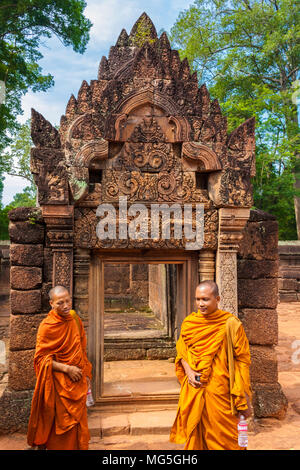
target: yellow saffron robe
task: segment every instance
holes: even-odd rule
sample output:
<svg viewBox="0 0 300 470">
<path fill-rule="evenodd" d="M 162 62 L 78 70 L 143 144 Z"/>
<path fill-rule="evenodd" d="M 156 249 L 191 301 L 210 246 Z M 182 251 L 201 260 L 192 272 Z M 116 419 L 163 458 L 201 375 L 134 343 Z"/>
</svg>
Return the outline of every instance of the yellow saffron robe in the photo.
<svg viewBox="0 0 300 470">
<path fill-rule="evenodd" d="M 249 375 L 250 357 L 249 344 L 240 320 L 232 314 L 221 310 L 208 314 L 203 314 L 194 312 L 186 317 L 182 324 L 180 337 L 176 345 L 177 349 L 177 356 L 175 362 L 175 369 L 177 377 L 181 385 L 180 395 L 176 417 L 170 433 L 170 441 L 181 444 L 185 443 L 185 450 L 229 450 L 242 449 L 238 446 L 237 417 L 237 412 L 247 409 L 246 392 L 251 400 L 252 394 Z M 191 368 L 201 374 L 200 380 L 203 385 L 200 389 L 190 385 L 181 362 L 181 358 L 185 360 Z"/>
</svg>

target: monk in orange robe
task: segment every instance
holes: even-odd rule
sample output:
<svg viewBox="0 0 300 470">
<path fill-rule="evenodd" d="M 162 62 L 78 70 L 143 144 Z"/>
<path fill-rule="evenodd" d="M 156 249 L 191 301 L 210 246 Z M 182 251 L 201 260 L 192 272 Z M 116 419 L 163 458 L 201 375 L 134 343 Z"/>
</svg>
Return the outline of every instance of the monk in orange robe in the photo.
<svg viewBox="0 0 300 470">
<path fill-rule="evenodd" d="M 177 413 L 170 435 L 170 441 L 180 444 L 185 444 L 184 450 L 239 450 L 237 425 L 241 414 L 247 419 L 251 414 L 251 400 L 252 394 L 249 373 L 250 359 L 249 344 L 242 325 L 235 315 L 218 309 L 218 304 L 220 300 L 217 283 L 211 281 L 202 281 L 196 289 L 196 304 L 198 311 L 192 313 L 185 318 L 182 324 L 180 337 L 176 345 L 177 349 L 177 356 L 175 362 L 175 371 L 181 387 Z"/>
<path fill-rule="evenodd" d="M 86 337 L 81 320 L 71 308 L 71 300 L 69 292 L 63 286 L 57 286 L 49 291 L 50 303 L 52 309 L 41 323 L 38 330 L 34 362 L 34 366 L 37 378 L 35 389 L 32 401 L 31 411 L 28 428 L 27 441 L 29 446 L 52 450 L 88 450 L 89 434 L 87 416 L 86 399 L 89 381 L 91 380 L 91 365 L 87 358 L 86 351 Z"/>
</svg>

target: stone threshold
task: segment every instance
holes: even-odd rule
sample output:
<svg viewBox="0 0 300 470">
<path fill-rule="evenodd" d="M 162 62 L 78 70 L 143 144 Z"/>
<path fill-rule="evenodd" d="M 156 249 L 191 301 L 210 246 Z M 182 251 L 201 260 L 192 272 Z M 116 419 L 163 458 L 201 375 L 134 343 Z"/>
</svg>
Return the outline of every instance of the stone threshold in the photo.
<svg viewBox="0 0 300 470">
<path fill-rule="evenodd" d="M 164 434 L 168 434 L 176 416 L 177 405 L 173 405 L 171 409 L 165 409 L 146 411 L 139 411 L 130 413 L 118 412 L 114 413 L 110 411 L 109 413 L 95 411 L 89 413 L 88 422 L 91 437 L 100 437 L 100 438 L 119 435 L 125 435 Z"/>
</svg>

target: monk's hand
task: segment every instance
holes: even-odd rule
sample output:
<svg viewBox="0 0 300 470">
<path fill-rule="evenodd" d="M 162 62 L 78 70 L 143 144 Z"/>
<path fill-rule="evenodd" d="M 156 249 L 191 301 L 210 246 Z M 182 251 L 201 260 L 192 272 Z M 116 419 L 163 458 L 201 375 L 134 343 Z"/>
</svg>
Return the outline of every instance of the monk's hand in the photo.
<svg viewBox="0 0 300 470">
<path fill-rule="evenodd" d="M 197 381 L 196 378 L 197 376 L 198 378 L 202 375 L 198 372 L 193 370 L 189 365 L 184 359 L 181 359 L 181 362 L 184 369 L 186 375 L 188 379 L 188 383 L 194 387 L 196 388 L 200 388 L 202 384 L 201 383 L 198 379 Z"/>
<path fill-rule="evenodd" d="M 78 381 L 80 380 L 82 376 L 82 372 L 81 369 L 76 366 L 68 365 L 67 364 L 66 371 L 66 372 L 73 382 L 74 381 Z"/>
<path fill-rule="evenodd" d="M 244 410 L 239 411 L 238 413 L 238 417 L 244 416 L 247 420 L 252 414 L 252 408 L 251 401 L 246 392 L 245 394 L 248 408 Z"/>
<path fill-rule="evenodd" d="M 247 409 L 239 411 L 238 413 L 238 417 L 240 420 L 241 416 L 244 416 L 245 419 L 248 419 L 251 415 L 252 413 L 250 409 L 248 407 Z"/>
<path fill-rule="evenodd" d="M 190 370 L 187 374 L 188 379 L 188 383 L 194 387 L 196 388 L 200 388 L 202 385 L 199 379 L 201 375 L 200 373 L 191 369 Z M 198 380 L 196 380 L 196 377 L 198 377 Z"/>
</svg>

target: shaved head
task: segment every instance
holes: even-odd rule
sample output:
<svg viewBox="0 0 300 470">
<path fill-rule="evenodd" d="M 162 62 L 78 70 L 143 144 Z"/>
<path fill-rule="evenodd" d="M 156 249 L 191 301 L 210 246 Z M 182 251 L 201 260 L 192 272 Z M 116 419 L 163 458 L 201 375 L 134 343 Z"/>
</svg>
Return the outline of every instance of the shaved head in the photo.
<svg viewBox="0 0 300 470">
<path fill-rule="evenodd" d="M 67 289 L 63 286 L 56 286 L 49 290 L 49 296 L 50 300 L 53 300 L 54 296 L 56 296 L 65 293 L 69 293 L 68 289 Z"/>
<path fill-rule="evenodd" d="M 218 297 L 219 295 L 219 290 L 218 286 L 215 281 L 209 280 L 204 280 L 199 283 L 196 289 L 199 288 L 203 287 L 201 286 L 206 286 L 211 288 L 211 291 L 215 297 Z"/>
</svg>

